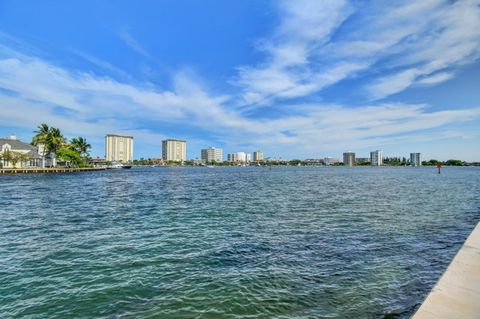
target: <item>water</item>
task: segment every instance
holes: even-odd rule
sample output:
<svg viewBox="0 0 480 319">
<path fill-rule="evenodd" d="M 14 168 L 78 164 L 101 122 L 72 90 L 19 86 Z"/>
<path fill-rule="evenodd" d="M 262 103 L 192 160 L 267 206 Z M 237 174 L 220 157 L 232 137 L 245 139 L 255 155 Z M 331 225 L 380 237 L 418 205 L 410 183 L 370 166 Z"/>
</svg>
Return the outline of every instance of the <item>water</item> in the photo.
<svg viewBox="0 0 480 319">
<path fill-rule="evenodd" d="M 480 170 L 476 168 L 445 168 L 440 176 L 435 173 L 435 168 L 353 168 L 275 167 L 271 169 L 254 168 L 153 168 L 56 175 L 0 176 L 0 318 L 15 318 L 408 318 L 423 300 L 480 218 Z"/>
</svg>

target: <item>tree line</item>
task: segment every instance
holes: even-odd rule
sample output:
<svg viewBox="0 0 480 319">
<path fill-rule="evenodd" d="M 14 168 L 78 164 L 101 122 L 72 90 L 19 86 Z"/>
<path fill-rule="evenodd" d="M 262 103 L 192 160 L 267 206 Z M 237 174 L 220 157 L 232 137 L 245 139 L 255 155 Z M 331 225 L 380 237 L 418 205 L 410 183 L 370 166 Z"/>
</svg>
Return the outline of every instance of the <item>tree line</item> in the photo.
<svg viewBox="0 0 480 319">
<path fill-rule="evenodd" d="M 69 142 L 66 137 L 61 132 L 59 128 L 51 127 L 44 123 L 38 126 L 30 144 L 37 147 L 42 163 L 42 167 L 45 167 L 45 159 L 51 155 L 54 154 L 57 160 L 66 162 L 68 166 L 77 167 L 87 166 L 87 162 L 90 157 L 89 153 L 91 146 L 84 137 L 79 137 L 71 138 Z M 14 167 L 16 167 L 18 163 L 26 162 L 32 160 L 31 156 L 27 154 L 9 150 L 5 150 L 0 156 L 5 161 L 11 162 Z"/>
</svg>

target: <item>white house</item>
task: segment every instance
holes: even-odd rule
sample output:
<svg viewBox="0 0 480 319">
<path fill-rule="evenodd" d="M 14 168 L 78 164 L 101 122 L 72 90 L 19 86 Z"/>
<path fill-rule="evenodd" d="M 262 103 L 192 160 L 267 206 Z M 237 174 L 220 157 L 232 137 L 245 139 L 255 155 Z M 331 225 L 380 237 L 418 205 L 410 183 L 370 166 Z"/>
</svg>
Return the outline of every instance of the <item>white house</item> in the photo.
<svg viewBox="0 0 480 319">
<path fill-rule="evenodd" d="M 4 168 L 14 168 L 37 167 L 41 166 L 41 158 L 38 153 L 37 148 L 29 144 L 23 142 L 19 140 L 17 140 L 16 136 L 13 135 L 7 138 L 0 138 L 0 165 Z"/>
</svg>

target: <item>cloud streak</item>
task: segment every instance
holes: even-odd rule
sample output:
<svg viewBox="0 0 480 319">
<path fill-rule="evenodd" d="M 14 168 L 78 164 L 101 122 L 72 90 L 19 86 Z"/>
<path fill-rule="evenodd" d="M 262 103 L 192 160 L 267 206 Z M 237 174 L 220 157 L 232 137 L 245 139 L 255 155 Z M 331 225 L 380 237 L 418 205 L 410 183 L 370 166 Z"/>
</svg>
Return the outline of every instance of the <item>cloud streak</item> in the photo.
<svg viewBox="0 0 480 319">
<path fill-rule="evenodd" d="M 457 1 L 429 0 L 414 2 L 393 1 L 378 7 L 369 2 L 362 6 L 355 6 L 345 1 L 325 1 L 305 0 L 300 2 L 280 1 L 279 9 L 282 22 L 269 38 L 265 39 L 258 48 L 265 54 L 265 61 L 255 66 L 241 66 L 235 84 L 243 89 L 243 102 L 250 107 L 267 105 L 276 100 L 304 97 L 321 92 L 325 88 L 352 77 L 366 78 L 366 94 L 377 101 L 418 84 L 437 84 L 454 77 L 453 69 L 478 60 L 480 56 L 480 5 L 480 1 Z"/>
<path fill-rule="evenodd" d="M 125 44 L 138 54 L 148 58 L 151 58 L 151 56 L 147 50 L 133 37 L 127 29 L 123 29 L 118 32 L 118 36 L 125 42 Z"/>
</svg>

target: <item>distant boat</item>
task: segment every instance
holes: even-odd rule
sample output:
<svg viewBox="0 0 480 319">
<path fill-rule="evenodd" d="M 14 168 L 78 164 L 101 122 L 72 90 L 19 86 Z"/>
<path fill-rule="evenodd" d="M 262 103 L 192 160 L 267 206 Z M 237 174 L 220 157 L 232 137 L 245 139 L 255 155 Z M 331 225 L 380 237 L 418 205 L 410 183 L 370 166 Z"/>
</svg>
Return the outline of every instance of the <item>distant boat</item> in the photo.
<svg viewBox="0 0 480 319">
<path fill-rule="evenodd" d="M 110 165 L 106 167 L 108 168 L 106 169 L 131 169 L 132 166 L 130 165 L 126 165 L 121 163 L 115 162 Z"/>
</svg>

